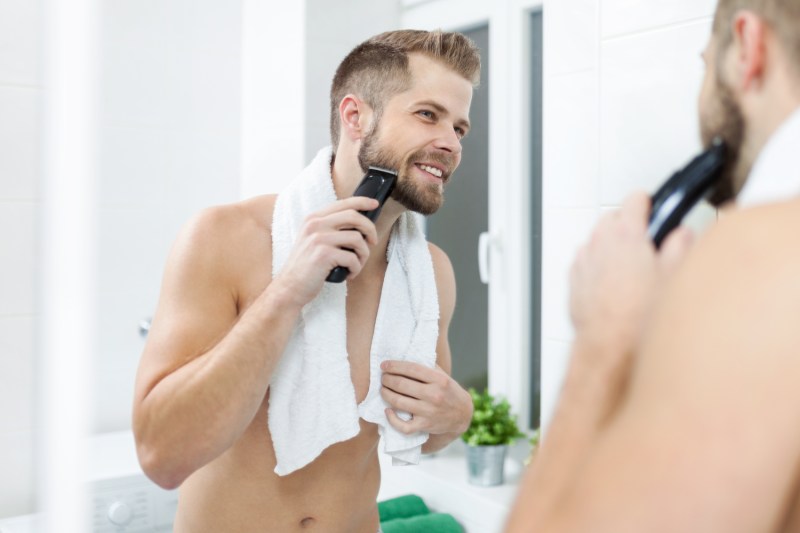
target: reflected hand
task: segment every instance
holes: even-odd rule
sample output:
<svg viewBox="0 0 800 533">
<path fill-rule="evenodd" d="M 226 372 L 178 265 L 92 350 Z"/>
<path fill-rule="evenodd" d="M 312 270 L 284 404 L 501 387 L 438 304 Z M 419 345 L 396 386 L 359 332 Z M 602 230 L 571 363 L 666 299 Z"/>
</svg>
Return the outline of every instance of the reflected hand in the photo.
<svg viewBox="0 0 800 533">
<path fill-rule="evenodd" d="M 383 398 L 392 408 L 385 410 L 390 424 L 404 435 L 422 431 L 432 434 L 461 434 L 468 428 L 472 415 L 473 406 L 471 396 L 455 380 L 439 367 L 430 368 L 417 363 L 393 360 L 384 362 L 380 365 L 383 371 L 381 394 Z M 407 422 L 399 417 L 395 411 L 406 411 L 413 417 Z"/>
<path fill-rule="evenodd" d="M 597 225 L 589 242 L 579 250 L 571 270 L 570 312 L 577 336 L 588 336 L 593 342 L 606 347 L 613 346 L 612 352 L 626 354 L 632 352 L 639 338 L 659 289 L 687 252 L 692 242 L 691 232 L 684 227 L 675 229 L 664 242 L 660 252 L 656 251 L 647 232 L 647 227 L 651 204 L 649 196 L 642 192 L 630 195 L 619 210 L 605 216 Z"/>
<path fill-rule="evenodd" d="M 273 285 L 283 285 L 301 306 L 308 303 L 318 294 L 331 270 L 338 266 L 346 267 L 350 272 L 347 279 L 352 279 L 360 273 L 369 256 L 369 246 L 377 244 L 377 232 L 374 224 L 359 212 L 375 209 L 378 205 L 377 199 L 357 196 L 338 201 L 306 218 L 291 252 L 279 275 L 273 281 Z"/>
</svg>

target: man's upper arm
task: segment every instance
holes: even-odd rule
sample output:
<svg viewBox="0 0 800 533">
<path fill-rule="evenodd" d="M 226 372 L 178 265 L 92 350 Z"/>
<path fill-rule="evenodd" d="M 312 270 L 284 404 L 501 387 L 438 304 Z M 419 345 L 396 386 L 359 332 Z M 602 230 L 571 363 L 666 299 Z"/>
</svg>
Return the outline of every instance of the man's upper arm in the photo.
<svg viewBox="0 0 800 533">
<path fill-rule="evenodd" d="M 796 387 L 800 376 L 800 279 L 800 254 L 775 248 L 780 238 L 765 242 L 762 235 L 770 235 L 773 219 L 747 213 L 721 225 L 702 241 L 667 286 L 632 372 L 630 389 L 617 415 L 609 422 L 581 468 L 559 516 L 564 531 L 655 532 L 696 531 L 725 533 L 763 531 L 778 520 L 795 481 L 800 445 L 800 387 Z"/>
<path fill-rule="evenodd" d="M 450 374 L 452 366 L 451 353 L 448 338 L 448 331 L 455 307 L 456 295 L 456 288 L 455 277 L 451 262 L 446 254 L 436 245 L 429 243 L 429 247 L 433 263 L 440 309 L 439 328 L 439 336 L 437 342 L 437 365 Z"/>
<path fill-rule="evenodd" d="M 231 283 L 230 250 L 226 249 L 226 223 L 230 218 L 230 207 L 207 209 L 186 225 L 173 246 L 165 268 L 158 305 L 148 337 L 137 378 L 136 400 L 141 401 L 162 378 L 210 349 L 227 333 L 237 317 L 236 300 Z"/>
</svg>

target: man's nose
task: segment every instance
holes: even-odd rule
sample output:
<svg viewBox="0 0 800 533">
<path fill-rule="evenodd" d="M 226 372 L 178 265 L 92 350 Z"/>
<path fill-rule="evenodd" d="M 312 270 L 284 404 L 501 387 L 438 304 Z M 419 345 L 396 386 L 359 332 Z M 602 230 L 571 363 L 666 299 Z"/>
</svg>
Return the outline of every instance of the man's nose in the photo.
<svg viewBox="0 0 800 533">
<path fill-rule="evenodd" d="M 462 150 L 461 141 L 459 137 L 452 126 L 444 126 L 434 142 L 434 147 L 441 150 L 446 151 L 455 155 L 460 155 Z"/>
</svg>

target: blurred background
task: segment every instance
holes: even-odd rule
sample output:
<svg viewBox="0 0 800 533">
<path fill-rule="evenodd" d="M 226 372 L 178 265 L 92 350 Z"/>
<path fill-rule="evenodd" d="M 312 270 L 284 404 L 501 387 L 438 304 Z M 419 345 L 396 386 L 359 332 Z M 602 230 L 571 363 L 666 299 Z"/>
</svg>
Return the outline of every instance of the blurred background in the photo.
<svg viewBox="0 0 800 533">
<path fill-rule="evenodd" d="M 572 257 L 598 217 L 635 188 L 651 190 L 699 149 L 696 106 L 703 66 L 699 57 L 710 31 L 714 0 L 366 0 L 271 2 L 252 0 L 84 0 L 85 10 L 66 14 L 60 1 L 0 0 L 0 431 L 0 520 L 34 514 L 46 507 L 45 488 L 52 478 L 45 454 L 60 433 L 53 421 L 73 416 L 89 440 L 128 433 L 135 374 L 149 319 L 155 309 L 163 265 L 174 237 L 188 218 L 204 207 L 280 190 L 328 141 L 328 89 L 336 66 L 351 48 L 371 35 L 397 28 L 462 30 L 480 45 L 484 70 L 472 107 L 473 132 L 465 141 L 463 162 L 447 190 L 445 207 L 428 220 L 428 236 L 450 255 L 457 273 L 458 303 L 450 334 L 457 381 L 506 396 L 526 428 L 546 427 L 563 377 L 572 332 L 567 311 L 567 273 Z M 89 105 L 85 119 L 52 127 L 59 79 L 85 79 Z M 60 36 L 48 30 L 80 16 L 91 33 L 89 70 L 80 69 L 81 56 L 60 55 Z M 57 247 L 90 252 L 74 259 L 85 266 L 81 293 L 71 301 L 55 298 L 50 279 L 69 285 L 68 271 L 50 261 Z M 83 174 L 62 173 L 47 155 L 71 140 L 73 133 L 90 141 L 91 169 Z M 513 494 L 513 483 L 499 496 L 478 496 L 469 506 L 492 522 L 484 532 L 496 530 Z M 87 224 L 61 241 L 58 205 L 85 201 Z M 54 325 L 74 322 L 89 335 L 84 346 L 43 342 Z M 85 398 L 48 400 L 48 391 L 63 380 L 80 385 Z M 714 220 L 715 212 L 706 206 L 695 213 L 691 222 L 698 230 Z M 55 370 L 55 363 L 88 370 L 82 379 Z M 441 500 L 454 515 L 463 499 Z M 55 175 L 71 196 L 56 196 Z"/>
</svg>

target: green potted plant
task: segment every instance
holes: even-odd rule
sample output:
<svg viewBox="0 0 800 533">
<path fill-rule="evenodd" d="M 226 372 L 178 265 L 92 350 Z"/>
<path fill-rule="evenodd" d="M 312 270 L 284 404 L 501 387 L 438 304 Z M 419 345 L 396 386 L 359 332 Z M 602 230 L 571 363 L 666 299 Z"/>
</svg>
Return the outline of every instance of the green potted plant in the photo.
<svg viewBox="0 0 800 533">
<path fill-rule="evenodd" d="M 511 409 L 507 399 L 497 399 L 486 390 L 481 394 L 471 387 L 469 391 L 473 401 L 474 410 L 470 426 L 461 438 L 467 445 L 467 453 L 469 472 L 469 482 L 477 485 L 488 486 L 503 484 L 504 474 L 503 468 L 507 447 L 517 439 L 525 436 L 518 428 L 515 415 L 511 415 Z"/>
</svg>

